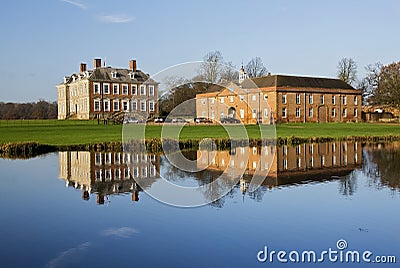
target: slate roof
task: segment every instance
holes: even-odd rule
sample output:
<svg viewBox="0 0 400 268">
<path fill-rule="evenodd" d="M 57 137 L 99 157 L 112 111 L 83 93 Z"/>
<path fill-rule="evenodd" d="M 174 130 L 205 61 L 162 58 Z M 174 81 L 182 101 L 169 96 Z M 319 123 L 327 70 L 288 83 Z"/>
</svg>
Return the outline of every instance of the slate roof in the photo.
<svg viewBox="0 0 400 268">
<path fill-rule="evenodd" d="M 354 89 L 353 87 L 341 80 L 332 78 L 305 77 L 298 76 L 280 75 L 270 75 L 262 77 L 249 79 L 244 80 L 241 85 L 244 88 L 254 88 L 254 83 L 258 88 L 271 87 L 292 87 L 315 88 L 338 89 Z"/>
<path fill-rule="evenodd" d="M 88 71 L 89 75 L 89 80 L 96 82 L 105 82 L 130 83 L 135 82 L 156 84 L 157 82 L 152 79 L 149 75 L 140 70 L 136 70 L 134 74 L 134 79 L 130 79 L 130 73 L 133 72 L 129 69 L 125 69 L 108 67 L 101 67 Z M 80 74 L 82 78 L 83 74 L 76 73 L 67 77 L 67 84 L 73 81 L 72 76 L 78 77 Z M 111 74 L 115 72 L 117 73 L 116 78 L 113 78 Z M 65 83 L 60 83 L 63 84 Z"/>
</svg>

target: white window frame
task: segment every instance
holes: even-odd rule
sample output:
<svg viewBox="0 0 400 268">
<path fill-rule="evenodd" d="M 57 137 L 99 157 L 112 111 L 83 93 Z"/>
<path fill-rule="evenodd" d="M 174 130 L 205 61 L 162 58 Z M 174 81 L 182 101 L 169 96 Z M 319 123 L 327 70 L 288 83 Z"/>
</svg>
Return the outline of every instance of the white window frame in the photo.
<svg viewBox="0 0 400 268">
<path fill-rule="evenodd" d="M 343 116 L 344 118 L 347 117 L 347 108 L 344 108 L 343 111 Z"/>
<path fill-rule="evenodd" d="M 254 94 L 252 96 L 252 101 L 256 101 L 257 100 L 257 96 L 258 95 Z"/>
<path fill-rule="evenodd" d="M 282 94 L 282 103 L 285 104 L 287 103 L 287 95 L 286 94 Z"/>
<path fill-rule="evenodd" d="M 335 105 L 336 103 L 336 98 L 333 94 L 332 99 L 332 105 Z"/>
<path fill-rule="evenodd" d="M 135 84 L 133 84 L 131 85 L 132 95 L 137 95 L 138 91 L 137 93 L 137 85 Z"/>
<path fill-rule="evenodd" d="M 120 91 L 119 90 L 119 84 L 113 84 L 113 95 L 119 95 Z"/>
<path fill-rule="evenodd" d="M 301 104 L 301 98 L 300 94 L 296 94 L 296 104 Z"/>
<path fill-rule="evenodd" d="M 135 101 L 132 101 L 132 109 L 133 111 L 137 111 L 138 109 L 137 110 L 138 106 L 136 99 Z"/>
<path fill-rule="evenodd" d="M 347 105 L 347 96 L 343 96 L 343 105 Z"/>
<path fill-rule="evenodd" d="M 324 95 L 321 95 L 320 98 L 320 102 L 321 104 L 325 104 L 325 100 Z"/>
<path fill-rule="evenodd" d="M 148 86 L 149 92 L 149 96 L 154 96 L 155 94 L 155 89 L 154 85 L 150 85 Z"/>
<path fill-rule="evenodd" d="M 122 94 L 127 95 L 129 94 L 129 88 L 127 84 L 123 84 L 122 87 Z"/>
<path fill-rule="evenodd" d="M 234 101 L 234 97 L 232 96 L 230 96 L 230 102 L 233 103 Z"/>
<path fill-rule="evenodd" d="M 118 100 L 113 100 L 113 111 L 120 111 L 120 101 Z"/>
<path fill-rule="evenodd" d="M 144 112 L 147 110 L 146 107 L 147 109 L 146 104 L 147 106 L 146 102 L 147 101 L 140 101 L 140 111 L 144 111 Z"/>
<path fill-rule="evenodd" d="M 296 108 L 296 118 L 300 118 L 301 114 L 301 112 L 300 108 Z"/>
<path fill-rule="evenodd" d="M 240 109 L 240 118 L 243 119 L 244 119 L 245 113 L 244 109 Z"/>
<path fill-rule="evenodd" d="M 220 99 L 220 103 L 224 103 L 224 97 L 221 97 Z"/>
<path fill-rule="evenodd" d="M 268 99 L 268 95 L 266 94 L 265 93 L 263 97 L 266 102 Z"/>
<path fill-rule="evenodd" d="M 244 96 L 242 95 L 239 96 L 241 102 L 245 101 L 244 100 Z"/>
<path fill-rule="evenodd" d="M 312 118 L 313 116 L 313 108 L 309 108 L 309 115 L 308 113 L 309 118 Z"/>
<path fill-rule="evenodd" d="M 269 109 L 268 108 L 264 108 L 264 118 L 266 118 L 267 119 L 269 115 Z"/>
<path fill-rule="evenodd" d="M 149 101 L 149 110 L 150 112 L 154 112 L 155 110 L 155 105 L 154 101 Z"/>
<path fill-rule="evenodd" d="M 309 96 L 309 104 L 313 104 L 313 96 L 311 93 Z"/>
<path fill-rule="evenodd" d="M 336 108 L 332 108 L 331 115 L 332 118 L 335 118 L 336 116 Z"/>
<path fill-rule="evenodd" d="M 110 84 L 108 83 L 104 83 L 103 86 L 103 94 L 110 94 Z"/>
<path fill-rule="evenodd" d="M 358 105 L 358 97 L 356 96 L 354 96 L 354 105 Z"/>
<path fill-rule="evenodd" d="M 286 118 L 287 116 L 287 109 L 286 108 L 282 108 L 282 118 Z"/>
<path fill-rule="evenodd" d="M 202 98 L 204 99 L 201 99 L 201 103 L 202 105 L 206 105 L 206 99 Z"/>
<path fill-rule="evenodd" d="M 101 84 L 100 86 L 100 83 L 93 83 L 93 90 L 94 94 L 100 94 L 101 93 L 100 88 Z M 97 87 L 97 91 L 96 89 Z"/>
<path fill-rule="evenodd" d="M 123 100 L 122 103 L 122 110 L 125 111 L 129 111 L 129 101 L 125 100 Z M 126 110 L 125 108 L 126 105 Z"/>
<path fill-rule="evenodd" d="M 107 100 L 103 100 L 104 111 L 110 111 L 110 107 L 111 109 L 110 104 L 110 100 L 106 99 Z"/>
<path fill-rule="evenodd" d="M 140 85 L 140 95 L 146 95 L 146 85 Z"/>
<path fill-rule="evenodd" d="M 94 111 L 100 111 L 101 109 L 101 100 L 97 99 L 95 99 L 94 102 L 94 106 L 93 107 Z M 96 110 L 96 104 L 98 104 L 98 108 Z"/>
<path fill-rule="evenodd" d="M 354 112 L 354 117 L 358 117 L 358 111 L 355 107 Z"/>
</svg>

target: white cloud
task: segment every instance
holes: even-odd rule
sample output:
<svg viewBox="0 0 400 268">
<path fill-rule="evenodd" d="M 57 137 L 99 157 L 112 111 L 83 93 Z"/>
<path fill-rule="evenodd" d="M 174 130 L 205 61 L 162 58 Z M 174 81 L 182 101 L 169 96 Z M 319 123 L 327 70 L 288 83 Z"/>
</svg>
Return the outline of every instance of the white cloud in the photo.
<svg viewBox="0 0 400 268">
<path fill-rule="evenodd" d="M 76 246 L 78 247 L 71 248 L 62 252 L 55 258 L 48 262 L 47 266 L 52 268 L 53 267 L 65 266 L 65 262 L 77 261 L 78 255 L 80 253 L 81 253 L 91 246 L 91 242 L 86 242 Z"/>
<path fill-rule="evenodd" d="M 78 2 L 70 0 L 59 0 L 62 2 L 68 3 L 77 7 L 81 9 L 87 9 L 87 6 L 85 4 Z"/>
<path fill-rule="evenodd" d="M 111 14 L 109 15 L 102 15 L 98 17 L 101 21 L 108 23 L 126 23 L 131 21 L 135 18 L 124 14 Z"/>
<path fill-rule="evenodd" d="M 102 235 L 107 236 L 115 236 L 121 238 L 128 238 L 135 234 L 139 232 L 136 229 L 128 227 L 122 227 L 120 228 L 110 228 L 103 231 L 102 230 Z"/>
</svg>

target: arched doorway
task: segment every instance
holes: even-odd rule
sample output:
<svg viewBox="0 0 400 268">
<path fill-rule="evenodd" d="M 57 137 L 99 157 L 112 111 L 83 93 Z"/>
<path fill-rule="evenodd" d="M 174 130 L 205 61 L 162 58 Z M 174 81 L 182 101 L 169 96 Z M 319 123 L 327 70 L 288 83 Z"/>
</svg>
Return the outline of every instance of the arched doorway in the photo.
<svg viewBox="0 0 400 268">
<path fill-rule="evenodd" d="M 234 107 L 230 107 L 228 110 L 228 117 L 233 118 L 237 117 L 236 116 L 236 109 Z"/>
<path fill-rule="evenodd" d="M 318 109 L 318 122 L 321 123 L 326 123 L 327 121 L 327 111 L 326 106 L 319 106 Z"/>
</svg>

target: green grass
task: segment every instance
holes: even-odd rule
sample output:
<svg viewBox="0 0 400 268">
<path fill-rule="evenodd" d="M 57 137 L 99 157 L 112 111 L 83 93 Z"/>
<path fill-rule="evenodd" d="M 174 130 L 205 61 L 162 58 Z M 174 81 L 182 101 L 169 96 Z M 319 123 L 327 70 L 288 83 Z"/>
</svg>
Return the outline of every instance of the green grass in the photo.
<svg viewBox="0 0 400 268">
<path fill-rule="evenodd" d="M 122 140 L 122 125 L 98 125 L 96 121 L 68 121 L 46 120 L 17 120 L 15 121 L 0 121 L 0 144 L 12 142 L 36 142 L 41 144 L 58 145 L 65 145 L 88 144 L 107 142 L 117 142 Z M 306 138 L 326 137 L 339 138 L 351 136 L 363 137 L 372 136 L 378 137 L 395 136 L 400 136 L 400 124 L 381 124 L 359 123 L 339 123 L 317 124 L 308 123 L 304 124 L 282 124 L 276 126 L 277 136 L 283 138 L 293 137 Z M 202 125 L 200 126 L 185 126 L 180 133 L 180 139 L 184 140 L 191 139 L 214 138 L 228 138 L 227 132 L 222 126 L 216 125 Z M 260 138 L 260 130 L 258 126 L 252 125 L 245 127 L 246 133 L 238 126 L 227 126 L 234 138 L 245 138 L 247 132 L 248 137 L 255 139 Z M 158 125 L 146 125 L 146 138 L 158 138 L 161 134 L 162 127 Z M 133 137 L 138 136 L 141 127 L 137 125 L 131 125 L 130 128 L 125 128 L 125 134 Z M 171 137 L 173 131 L 177 129 L 177 126 L 168 126 L 163 129 L 167 137 Z M 270 127 L 266 126 L 268 138 L 272 133 Z"/>
</svg>

